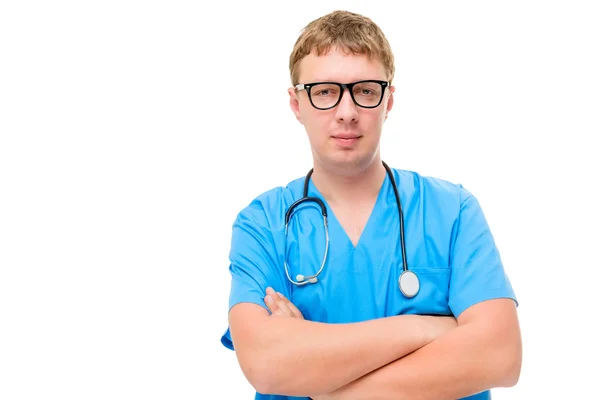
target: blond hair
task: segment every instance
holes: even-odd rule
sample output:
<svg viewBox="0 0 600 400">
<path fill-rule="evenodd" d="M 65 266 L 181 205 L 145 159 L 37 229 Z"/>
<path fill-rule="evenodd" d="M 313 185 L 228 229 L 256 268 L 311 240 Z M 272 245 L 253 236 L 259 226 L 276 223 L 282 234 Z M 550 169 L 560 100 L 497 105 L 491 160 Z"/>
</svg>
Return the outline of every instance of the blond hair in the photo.
<svg viewBox="0 0 600 400">
<path fill-rule="evenodd" d="M 388 74 L 388 80 L 390 84 L 394 76 L 394 57 L 390 46 L 385 36 L 381 30 L 371 19 L 358 14 L 346 11 L 335 11 L 311 22 L 304 28 L 296 42 L 289 60 L 290 75 L 293 86 L 299 83 L 299 65 L 302 59 L 314 50 L 318 56 L 326 54 L 332 46 L 353 54 L 365 55 L 381 62 Z"/>
</svg>

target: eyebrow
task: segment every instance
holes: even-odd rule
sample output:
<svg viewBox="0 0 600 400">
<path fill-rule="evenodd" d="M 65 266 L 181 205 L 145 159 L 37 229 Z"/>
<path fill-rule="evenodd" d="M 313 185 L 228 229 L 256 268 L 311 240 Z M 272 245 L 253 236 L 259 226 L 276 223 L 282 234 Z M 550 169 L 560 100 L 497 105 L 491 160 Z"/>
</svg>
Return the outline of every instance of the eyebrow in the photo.
<svg viewBox="0 0 600 400">
<path fill-rule="evenodd" d="M 306 80 L 305 83 L 320 82 L 327 82 L 346 83 L 350 83 L 368 80 L 374 80 L 385 81 L 387 82 L 388 80 L 384 78 L 370 77 L 368 78 L 362 78 L 345 81 L 338 80 L 332 79 L 318 79 Z"/>
</svg>

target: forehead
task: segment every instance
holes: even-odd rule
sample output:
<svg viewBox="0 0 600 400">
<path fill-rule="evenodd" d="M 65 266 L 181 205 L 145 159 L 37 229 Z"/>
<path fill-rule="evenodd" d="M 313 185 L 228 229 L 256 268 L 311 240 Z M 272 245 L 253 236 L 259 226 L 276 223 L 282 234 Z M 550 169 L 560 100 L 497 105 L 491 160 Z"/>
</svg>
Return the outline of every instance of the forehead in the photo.
<svg viewBox="0 0 600 400">
<path fill-rule="evenodd" d="M 326 53 L 318 57 L 314 51 L 302 59 L 299 66 L 299 79 L 300 83 L 306 83 L 320 81 L 332 81 L 346 83 L 366 79 L 370 79 L 387 80 L 385 69 L 382 63 L 375 59 L 371 59 L 365 55 L 358 55 L 342 51 L 337 48 L 332 48 Z"/>
</svg>

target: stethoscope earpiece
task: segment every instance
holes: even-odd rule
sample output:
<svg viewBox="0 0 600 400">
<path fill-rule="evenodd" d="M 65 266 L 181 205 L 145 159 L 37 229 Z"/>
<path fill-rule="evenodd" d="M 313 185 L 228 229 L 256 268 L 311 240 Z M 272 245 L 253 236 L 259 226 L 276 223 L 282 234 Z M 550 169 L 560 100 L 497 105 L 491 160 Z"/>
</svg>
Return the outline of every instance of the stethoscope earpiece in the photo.
<svg viewBox="0 0 600 400">
<path fill-rule="evenodd" d="M 298 274 L 296 277 L 296 281 L 299 283 L 317 283 L 318 280 L 316 276 L 312 277 L 309 277 L 307 280 L 306 277 L 304 275 Z"/>
</svg>

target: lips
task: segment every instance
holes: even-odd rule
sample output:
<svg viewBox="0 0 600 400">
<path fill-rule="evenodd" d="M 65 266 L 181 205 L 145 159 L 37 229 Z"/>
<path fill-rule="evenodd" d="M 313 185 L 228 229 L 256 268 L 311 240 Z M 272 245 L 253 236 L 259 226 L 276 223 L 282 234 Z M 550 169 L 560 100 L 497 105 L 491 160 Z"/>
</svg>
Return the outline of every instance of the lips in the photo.
<svg viewBox="0 0 600 400">
<path fill-rule="evenodd" d="M 341 139 L 346 140 L 357 139 L 362 136 L 361 135 L 355 134 L 338 134 L 331 136 L 336 139 Z"/>
<path fill-rule="evenodd" d="M 361 135 L 353 134 L 337 134 L 332 136 L 332 137 L 336 143 L 340 146 L 344 147 L 344 148 L 352 146 L 362 137 Z"/>
</svg>

